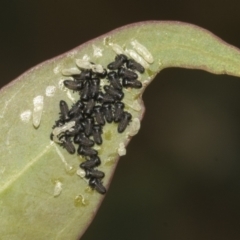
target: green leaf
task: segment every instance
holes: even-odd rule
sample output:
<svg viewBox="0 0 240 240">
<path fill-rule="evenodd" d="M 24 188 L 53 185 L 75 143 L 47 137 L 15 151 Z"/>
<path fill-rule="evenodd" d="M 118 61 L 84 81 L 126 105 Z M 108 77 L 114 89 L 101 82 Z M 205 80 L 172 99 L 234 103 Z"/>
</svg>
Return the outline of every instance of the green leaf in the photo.
<svg viewBox="0 0 240 240">
<path fill-rule="evenodd" d="M 103 195 L 89 188 L 87 182 L 78 176 L 77 172 L 80 163 L 85 160 L 79 156 L 68 154 L 66 150 L 51 141 L 49 137 L 55 120 L 59 118 L 59 101 L 64 100 L 71 104 L 79 98 L 78 93 L 73 93 L 62 86 L 62 81 L 68 78 L 62 75 L 62 70 L 74 67 L 76 68 L 76 59 L 88 58 L 93 62 L 104 66 L 113 61 L 116 55 L 115 51 L 121 49 L 129 55 L 133 49 L 142 50 L 135 43 L 140 42 L 153 56 L 153 63 L 143 54 L 149 63 L 145 62 L 147 69 L 140 77 L 144 86 L 141 90 L 131 89 L 124 90 L 125 95 L 124 102 L 127 110 L 133 115 L 133 121 L 122 134 L 117 134 L 117 124 L 108 124 L 104 127 L 103 138 L 103 144 L 97 148 L 102 164 L 98 169 L 106 173 L 102 185 L 108 187 L 119 157 L 119 149 L 121 154 L 125 151 L 118 146 L 122 144 L 127 145 L 132 135 L 136 134 L 138 130 L 138 120 L 142 119 L 144 108 L 141 98 L 143 91 L 160 70 L 169 67 L 180 67 L 202 69 L 217 74 L 224 73 L 240 77 L 240 53 L 238 49 L 227 44 L 209 32 L 193 25 L 177 22 L 159 22 L 144 22 L 125 26 L 86 43 L 60 56 L 45 62 L 33 68 L 2 89 L 0 97 L 1 101 L 0 114 L 1 137 L 0 182 L 0 218 L 1 222 L 0 235 L 3 240 L 12 239 L 76 239 L 83 234 L 85 230 L 90 223 L 103 199 Z M 34 113 L 34 100 L 43 98 L 43 112 L 40 119 L 37 111 Z M 39 127 L 33 126 L 34 118 L 41 120 Z"/>
</svg>

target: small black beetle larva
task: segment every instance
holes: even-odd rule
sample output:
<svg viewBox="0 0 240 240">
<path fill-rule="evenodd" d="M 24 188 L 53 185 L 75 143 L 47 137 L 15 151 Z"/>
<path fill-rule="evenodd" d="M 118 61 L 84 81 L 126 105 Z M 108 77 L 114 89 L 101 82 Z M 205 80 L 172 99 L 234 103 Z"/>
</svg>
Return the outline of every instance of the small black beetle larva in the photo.
<svg viewBox="0 0 240 240">
<path fill-rule="evenodd" d="M 102 106 L 103 111 L 105 118 L 108 123 L 111 123 L 113 120 L 113 116 L 112 105 L 108 103 L 104 103 Z"/>
<path fill-rule="evenodd" d="M 101 125 L 104 125 L 105 123 L 104 116 L 102 111 L 102 107 L 100 106 L 95 106 L 93 110 L 93 111 L 95 115 L 96 122 Z"/>
<path fill-rule="evenodd" d="M 64 121 L 68 121 L 70 119 L 68 115 L 69 109 L 67 103 L 65 101 L 61 100 L 59 104 L 60 106 L 60 119 Z"/>
<path fill-rule="evenodd" d="M 91 98 L 95 98 L 97 95 L 99 91 L 100 83 L 100 79 L 98 78 L 94 78 L 90 80 L 91 89 L 90 92 L 90 96 Z"/>
<path fill-rule="evenodd" d="M 78 154 L 85 156 L 93 156 L 98 154 L 98 153 L 95 149 L 88 147 L 86 147 L 79 145 L 79 147 L 77 151 L 78 151 Z"/>
<path fill-rule="evenodd" d="M 65 133 L 66 136 L 71 137 L 72 137 L 79 133 L 84 131 L 85 129 L 83 125 L 81 125 L 83 124 L 79 122 L 75 124 L 74 129 L 75 130 L 71 131 L 67 130 Z M 75 144 L 75 141 L 74 142 Z"/>
<path fill-rule="evenodd" d="M 80 166 L 82 169 L 91 169 L 100 165 L 101 163 L 101 161 L 99 157 L 97 156 L 94 156 L 90 157 L 90 159 L 85 161 L 86 162 L 81 163 Z"/>
<path fill-rule="evenodd" d="M 92 132 L 92 128 L 94 121 L 94 119 L 90 117 L 86 118 L 84 122 L 85 124 L 85 132 L 86 136 L 90 136 Z"/>
<path fill-rule="evenodd" d="M 71 138 L 66 137 L 65 140 L 63 140 L 62 144 L 61 144 L 63 148 L 64 148 L 69 152 L 67 153 L 74 154 L 75 152 L 75 148 L 71 140 L 69 139 Z"/>
<path fill-rule="evenodd" d="M 85 105 L 81 100 L 78 100 L 71 108 L 68 113 L 69 117 L 74 117 L 72 116 L 77 115 L 84 109 Z"/>
<path fill-rule="evenodd" d="M 94 106 L 95 106 L 95 102 L 94 99 L 90 99 L 86 104 L 85 106 L 84 113 L 85 115 L 90 116 L 92 114 Z"/>
<path fill-rule="evenodd" d="M 107 93 L 114 97 L 116 100 L 122 100 L 124 96 L 124 93 L 122 91 L 118 91 L 118 90 L 112 87 L 106 85 L 105 84 L 104 89 L 106 92 Z"/>
<path fill-rule="evenodd" d="M 118 125 L 118 132 L 121 133 L 124 131 L 131 120 L 132 116 L 131 114 L 127 112 L 123 112 L 121 119 Z"/>
<path fill-rule="evenodd" d="M 89 181 L 89 186 L 94 189 L 101 194 L 105 194 L 106 193 L 106 189 L 105 188 L 102 184 L 101 180 L 96 178 L 91 178 Z"/>
<path fill-rule="evenodd" d="M 83 89 L 84 85 L 84 83 L 82 82 L 78 82 L 70 80 L 64 80 L 64 86 L 71 90 L 75 91 L 79 91 Z"/>
<path fill-rule="evenodd" d="M 83 90 L 81 92 L 81 100 L 86 101 L 88 101 L 90 96 L 90 82 L 87 81 L 84 86 Z"/>
<path fill-rule="evenodd" d="M 130 70 L 135 70 L 141 73 L 144 73 L 145 70 L 143 66 L 134 60 L 132 59 L 128 59 L 130 60 L 127 60 L 126 64 L 127 68 L 132 69 Z"/>
<path fill-rule="evenodd" d="M 86 173 L 85 178 L 89 179 L 90 178 L 97 178 L 99 179 L 104 178 L 105 174 L 101 171 L 93 169 L 86 169 L 85 172 Z"/>
<path fill-rule="evenodd" d="M 121 90 L 122 88 L 122 86 L 120 82 L 120 78 L 118 76 L 116 72 L 113 71 L 108 73 L 107 78 L 112 86 L 114 86 L 112 87 L 118 90 Z"/>
<path fill-rule="evenodd" d="M 99 92 L 96 98 L 96 100 L 100 102 L 101 103 L 114 103 L 115 101 L 114 97 L 109 94 L 104 94 L 101 92 Z"/>
<path fill-rule="evenodd" d="M 123 78 L 122 83 L 123 87 L 128 88 L 126 87 L 136 88 L 138 89 L 142 87 L 142 83 L 138 80 L 132 80 L 127 78 Z"/>
<path fill-rule="evenodd" d="M 90 139 L 83 133 L 81 133 L 77 134 L 74 138 L 74 143 L 77 143 L 83 146 L 88 147 L 92 147 L 94 145 L 94 141 Z"/>
<path fill-rule="evenodd" d="M 109 64 L 108 64 L 107 68 L 108 66 L 108 69 L 113 70 L 115 70 L 119 68 L 127 61 L 127 57 L 125 55 L 121 54 L 119 56 L 118 54 L 115 58 L 115 61 Z"/>
<path fill-rule="evenodd" d="M 92 132 L 93 138 L 96 144 L 101 145 L 102 143 L 102 136 L 101 138 L 102 131 L 102 127 L 99 125 L 93 125 Z"/>
<path fill-rule="evenodd" d="M 134 80 L 138 78 L 138 75 L 134 72 L 125 68 L 119 68 L 118 73 L 119 76 L 130 79 Z"/>
<path fill-rule="evenodd" d="M 121 119 L 122 113 L 123 115 L 123 110 L 125 106 L 124 103 L 120 102 L 116 102 L 114 106 L 115 106 L 114 117 L 114 122 L 119 122 Z"/>
</svg>

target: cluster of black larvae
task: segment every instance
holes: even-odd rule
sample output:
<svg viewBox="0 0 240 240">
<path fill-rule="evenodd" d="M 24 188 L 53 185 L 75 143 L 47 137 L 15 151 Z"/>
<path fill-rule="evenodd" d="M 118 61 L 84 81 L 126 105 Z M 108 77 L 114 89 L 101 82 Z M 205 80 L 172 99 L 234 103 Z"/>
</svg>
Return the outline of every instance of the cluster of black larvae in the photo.
<svg viewBox="0 0 240 240">
<path fill-rule="evenodd" d="M 77 152 L 80 155 L 85 157 L 86 161 L 80 164 L 80 168 L 84 170 L 84 177 L 89 180 L 89 186 L 102 194 L 106 194 L 106 189 L 102 184 L 102 180 L 106 174 L 96 169 L 101 163 L 101 161 L 96 150 L 92 148 L 95 144 L 102 145 L 102 129 L 106 123 L 118 122 L 118 132 L 123 133 L 132 118 L 131 114 L 124 110 L 124 103 L 120 101 L 124 98 L 124 94 L 121 88 L 141 88 L 143 83 L 137 80 L 138 76 L 135 71 L 143 73 L 145 69 L 138 63 L 132 59 L 128 59 L 125 55 L 121 54 L 116 56 L 115 61 L 109 64 L 106 69 L 102 68 L 102 70 L 97 72 L 92 69 L 82 69 L 81 73 L 76 75 L 70 76 L 75 80 L 65 80 L 64 85 L 69 89 L 79 92 L 80 98 L 70 109 L 65 101 L 60 100 L 60 117 L 53 127 L 53 131 L 50 138 L 62 146 L 71 154 L 76 152 L 74 143 L 78 145 Z M 100 84 L 101 79 L 107 79 L 109 83 L 101 89 Z"/>
</svg>

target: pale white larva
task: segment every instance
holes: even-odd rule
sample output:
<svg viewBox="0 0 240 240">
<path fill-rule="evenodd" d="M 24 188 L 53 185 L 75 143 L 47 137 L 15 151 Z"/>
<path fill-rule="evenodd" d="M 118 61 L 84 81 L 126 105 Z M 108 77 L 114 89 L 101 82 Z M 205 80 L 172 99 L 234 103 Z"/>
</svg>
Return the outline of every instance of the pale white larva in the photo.
<svg viewBox="0 0 240 240">
<path fill-rule="evenodd" d="M 37 96 L 33 99 L 33 113 L 32 122 L 34 127 L 37 128 L 39 127 L 41 121 L 43 109 L 44 101 L 43 103 L 44 97 L 41 95 Z"/>
<path fill-rule="evenodd" d="M 135 51 L 130 49 L 126 49 L 125 52 L 125 53 L 135 60 L 137 62 L 142 65 L 145 69 L 148 69 L 149 68 L 149 64 Z"/>
<path fill-rule="evenodd" d="M 151 64 L 154 62 L 153 56 L 152 55 L 148 50 L 146 47 L 141 44 L 136 40 L 132 40 L 134 41 L 131 41 L 131 44 L 138 54 L 142 56 L 144 59 L 146 61 Z"/>
<path fill-rule="evenodd" d="M 61 73 L 65 76 L 77 75 L 81 73 L 81 70 L 77 69 L 79 68 L 73 67 L 72 68 L 64 69 L 62 69 Z"/>
<path fill-rule="evenodd" d="M 119 156 L 123 156 L 126 155 L 126 148 L 123 142 L 119 144 L 119 147 L 117 151 L 118 151 Z"/>
<path fill-rule="evenodd" d="M 75 130 L 73 128 L 75 125 L 75 121 L 71 121 L 69 122 L 68 122 L 65 124 L 59 127 L 55 127 L 52 132 L 53 136 L 58 136 L 58 135 L 67 131 L 71 131 Z"/>
<path fill-rule="evenodd" d="M 76 61 L 76 65 L 81 69 L 91 69 L 93 72 L 102 73 L 104 72 L 104 69 L 102 65 L 98 64 L 94 64 L 90 62 L 87 60 L 81 59 L 77 59 Z"/>
<path fill-rule="evenodd" d="M 120 45 L 112 43 L 109 43 L 109 45 L 116 54 L 121 55 L 119 54 L 124 54 L 124 51 Z"/>
<path fill-rule="evenodd" d="M 55 183 L 53 196 L 56 197 L 60 195 L 62 191 L 62 183 L 60 181 L 56 181 Z"/>
</svg>

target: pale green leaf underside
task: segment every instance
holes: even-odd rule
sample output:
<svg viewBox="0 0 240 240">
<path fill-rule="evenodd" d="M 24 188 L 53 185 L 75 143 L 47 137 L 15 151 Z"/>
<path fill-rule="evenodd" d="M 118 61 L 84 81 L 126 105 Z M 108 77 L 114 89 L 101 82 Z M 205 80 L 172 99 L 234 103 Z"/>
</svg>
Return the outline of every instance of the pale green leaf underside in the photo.
<svg viewBox="0 0 240 240">
<path fill-rule="evenodd" d="M 58 117 L 59 110 L 58 103 L 62 99 L 72 104 L 66 90 L 62 90 L 59 86 L 59 81 L 65 79 L 61 74 L 62 69 L 75 66 L 75 58 L 82 58 L 85 54 L 89 56 L 91 61 L 105 66 L 114 59 L 115 54 L 109 43 L 117 44 L 125 49 L 131 48 L 131 40 L 137 40 L 149 50 L 154 58 L 154 62 L 142 77 L 142 82 L 147 85 L 161 69 L 172 66 L 201 69 L 218 74 L 225 73 L 236 76 L 240 76 L 240 54 L 238 49 L 228 45 L 205 30 L 192 25 L 175 22 L 147 22 L 127 26 L 109 33 L 85 44 L 59 57 L 37 66 L 21 76 L 14 82 L 1 91 L 0 124 L 1 128 L 0 188 L 0 238 L 4 240 L 35 239 L 75 239 L 82 234 L 96 211 L 103 197 L 95 191 L 89 191 L 87 183 L 76 174 L 79 164 L 83 160 L 76 155 L 70 155 L 64 150 L 50 141 L 49 137 L 53 123 Z M 128 143 L 129 139 L 128 135 L 130 127 L 122 134 L 117 134 L 115 123 L 104 128 L 104 143 L 99 151 L 103 163 L 99 169 L 105 172 L 104 185 L 108 186 L 112 174 L 117 163 L 117 150 L 120 142 Z M 144 111 L 141 101 L 142 90 L 125 91 L 125 102 L 128 110 L 132 113 L 134 118 L 141 119 Z M 23 113 L 33 113 L 33 99 L 39 95 L 44 96 L 44 107 L 40 127 L 36 129 L 32 124 L 32 115 L 22 121 Z M 54 196 L 54 190 L 58 181 L 62 184 L 62 191 L 58 196 Z M 102 49 L 103 57 L 98 57 L 93 54 L 93 46 Z M 46 92 L 49 86 L 57 88 L 52 97 Z M 69 92 L 75 100 L 79 95 Z M 81 195 L 84 199 L 82 203 Z"/>
</svg>

